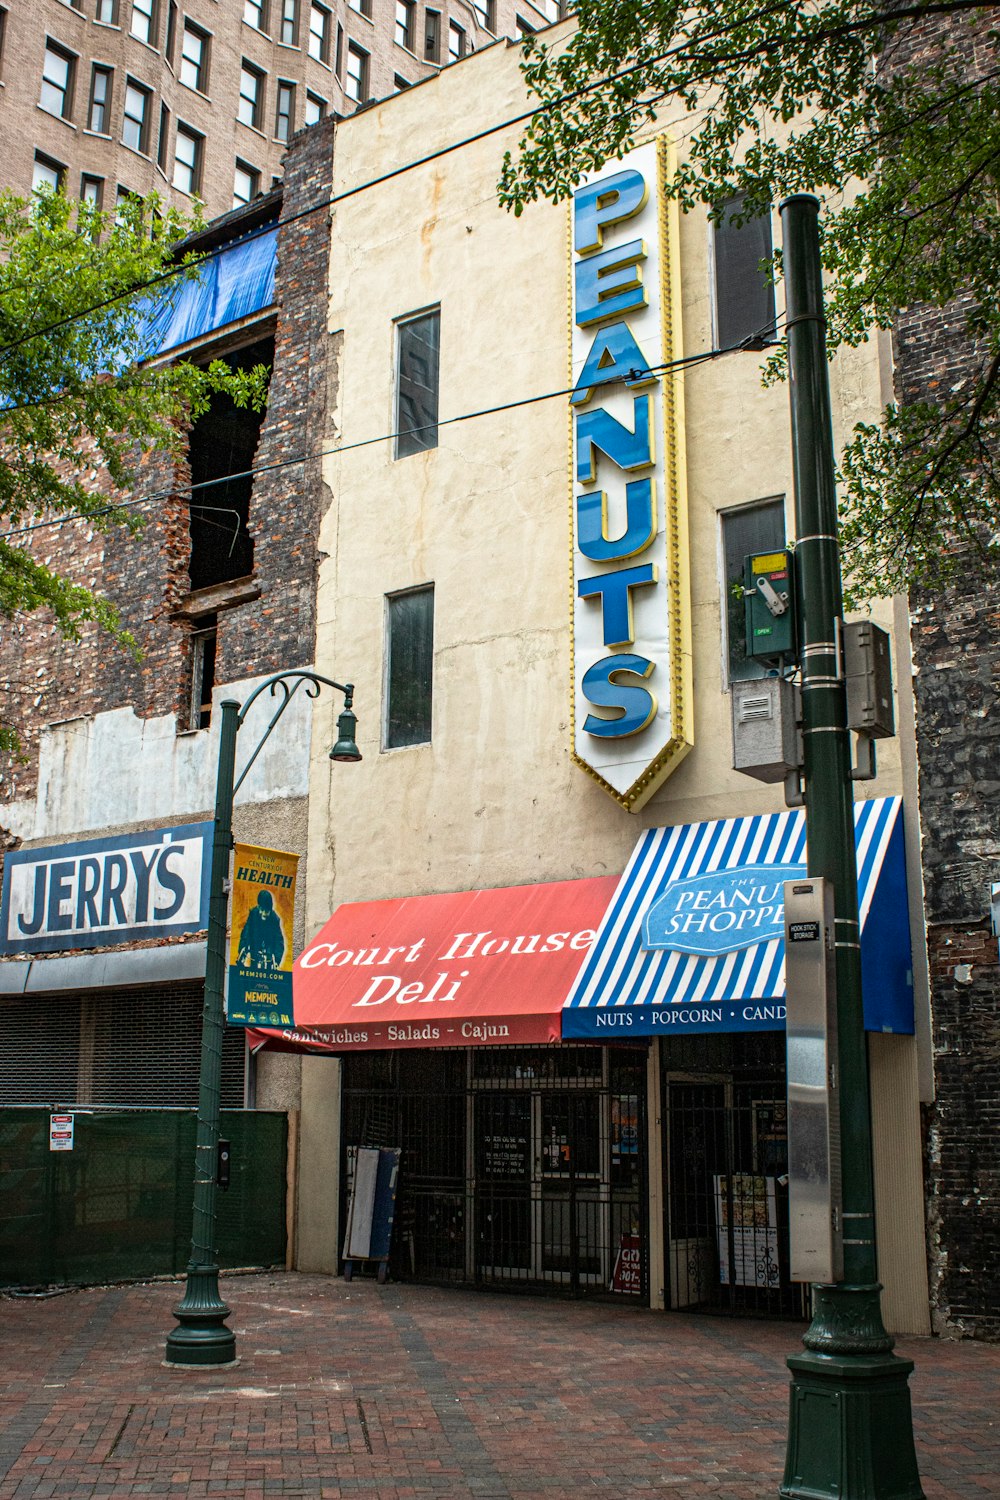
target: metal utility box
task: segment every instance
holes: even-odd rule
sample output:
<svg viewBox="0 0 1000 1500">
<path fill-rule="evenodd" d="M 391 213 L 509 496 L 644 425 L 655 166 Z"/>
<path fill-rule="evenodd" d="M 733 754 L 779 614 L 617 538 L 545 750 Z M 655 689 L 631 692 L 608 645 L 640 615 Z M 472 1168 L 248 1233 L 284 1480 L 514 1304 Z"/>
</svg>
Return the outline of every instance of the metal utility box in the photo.
<svg viewBox="0 0 1000 1500">
<path fill-rule="evenodd" d="M 790 1254 L 790 1275 L 796 1281 L 829 1283 L 843 1279 L 843 1240 L 833 890 L 821 877 L 784 883 Z"/>
<path fill-rule="evenodd" d="M 787 679 L 773 677 L 732 683 L 733 765 L 736 770 L 768 783 L 780 782 L 802 763 L 801 734 L 799 726 L 799 688 Z"/>
<path fill-rule="evenodd" d="M 888 634 L 869 619 L 844 625 L 844 666 L 846 681 L 848 727 L 872 739 L 891 737 L 895 734 L 890 643 Z"/>
<path fill-rule="evenodd" d="M 790 551 L 749 554 L 744 560 L 744 592 L 746 651 L 748 658 L 773 664 L 783 661 L 789 664 L 797 660 L 797 651 L 792 559 Z"/>
</svg>

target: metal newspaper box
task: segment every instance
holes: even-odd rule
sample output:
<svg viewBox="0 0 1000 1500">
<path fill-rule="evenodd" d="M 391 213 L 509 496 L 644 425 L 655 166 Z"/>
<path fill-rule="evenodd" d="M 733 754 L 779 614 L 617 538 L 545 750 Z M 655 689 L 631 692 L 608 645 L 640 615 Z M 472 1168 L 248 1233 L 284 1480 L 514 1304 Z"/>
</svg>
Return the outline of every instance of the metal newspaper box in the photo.
<svg viewBox="0 0 1000 1500">
<path fill-rule="evenodd" d="M 795 1281 L 828 1283 L 843 1279 L 841 1176 L 833 890 L 822 877 L 784 883 L 786 975 L 790 1274 Z"/>
</svg>

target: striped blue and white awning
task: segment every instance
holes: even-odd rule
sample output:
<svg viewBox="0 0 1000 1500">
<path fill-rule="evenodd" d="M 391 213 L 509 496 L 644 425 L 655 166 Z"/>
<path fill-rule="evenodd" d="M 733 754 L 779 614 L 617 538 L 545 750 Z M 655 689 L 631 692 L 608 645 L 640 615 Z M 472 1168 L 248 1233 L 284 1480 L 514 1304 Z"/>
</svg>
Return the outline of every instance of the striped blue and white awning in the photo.
<svg viewBox="0 0 1000 1500">
<path fill-rule="evenodd" d="M 806 829 L 803 810 L 647 830 L 639 840 L 563 1009 L 563 1038 L 613 1039 L 648 1035 L 782 1029 L 784 1022 L 783 882 L 806 874 Z M 892 796 L 854 804 L 866 1030 L 913 1032 L 912 980 L 900 798 Z"/>
</svg>

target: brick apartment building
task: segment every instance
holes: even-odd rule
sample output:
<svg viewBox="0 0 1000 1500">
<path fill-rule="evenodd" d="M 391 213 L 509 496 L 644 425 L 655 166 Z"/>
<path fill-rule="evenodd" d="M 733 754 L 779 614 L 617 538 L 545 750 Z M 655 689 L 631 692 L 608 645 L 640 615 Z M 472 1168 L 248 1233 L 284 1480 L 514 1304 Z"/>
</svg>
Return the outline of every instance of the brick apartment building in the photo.
<svg viewBox="0 0 1000 1500">
<path fill-rule="evenodd" d="M 112 210 L 120 195 L 157 193 L 189 212 L 200 198 L 209 220 L 268 191 L 281 176 L 283 156 L 294 133 L 330 114 L 343 118 L 361 105 L 412 85 L 497 38 L 535 31 L 558 17 L 557 0 L 443 0 L 433 6 L 412 0 L 89 0 L 20 0 L 0 6 L 0 131 L 5 145 L 0 184 L 23 195 L 44 182 Z"/>
<path fill-rule="evenodd" d="M 151 452 L 142 463 L 136 493 L 154 495 L 140 543 L 119 528 L 103 536 L 73 521 L 44 534 L 53 564 L 114 600 L 143 651 L 139 663 L 89 628 L 78 643 L 65 642 L 39 614 L 4 623 L 0 632 L 0 680 L 8 721 L 18 726 L 23 754 L 0 767 L 4 846 L 59 859 L 147 863 L 152 848 L 175 849 L 174 863 L 195 860 L 194 888 L 205 877 L 205 825 L 213 805 L 220 694 L 245 701 L 256 679 L 313 663 L 318 524 L 326 503 L 316 455 L 330 442 L 323 288 L 328 267 L 333 118 L 298 136 L 288 156 L 283 188 L 217 221 L 196 241 L 241 301 L 215 297 L 198 335 L 183 342 L 190 358 L 269 364 L 272 374 L 267 413 L 244 412 L 219 395 L 190 431 L 182 459 Z M 196 1102 L 203 991 L 205 908 L 196 898 L 185 932 L 162 928 L 22 944 L 0 967 L 0 1103 L 70 1102 L 189 1106 Z M 236 837 L 305 854 L 306 769 L 313 709 L 301 693 L 249 778 L 235 808 Z M 244 1034 L 230 1028 L 223 1044 L 223 1102 L 242 1108 L 247 1088 Z M 254 478 L 190 489 L 257 463 L 264 470 Z M 254 256 L 257 277 L 233 276 L 229 256 Z M 261 722 L 248 721 L 247 739 L 265 726 L 275 705 L 267 701 Z M 281 207 L 295 222 L 279 230 Z M 248 300 L 245 285 L 263 289 Z M 300 915 L 293 941 L 302 942 Z"/>
</svg>

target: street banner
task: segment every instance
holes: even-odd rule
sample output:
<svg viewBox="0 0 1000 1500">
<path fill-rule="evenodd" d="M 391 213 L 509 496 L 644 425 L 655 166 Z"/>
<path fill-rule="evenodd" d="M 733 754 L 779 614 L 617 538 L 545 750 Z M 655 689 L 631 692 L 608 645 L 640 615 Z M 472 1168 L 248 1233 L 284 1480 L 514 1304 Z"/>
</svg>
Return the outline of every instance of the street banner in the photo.
<svg viewBox="0 0 1000 1500">
<path fill-rule="evenodd" d="M 242 1026 L 289 1026 L 293 1024 L 292 981 L 292 933 L 298 855 L 236 843 L 232 892 L 229 980 L 226 1009 L 228 1024 Z"/>
</svg>

